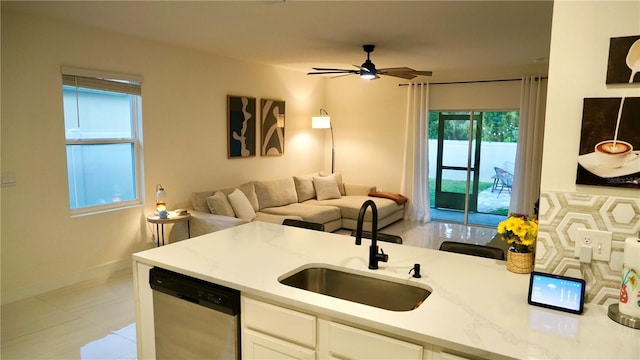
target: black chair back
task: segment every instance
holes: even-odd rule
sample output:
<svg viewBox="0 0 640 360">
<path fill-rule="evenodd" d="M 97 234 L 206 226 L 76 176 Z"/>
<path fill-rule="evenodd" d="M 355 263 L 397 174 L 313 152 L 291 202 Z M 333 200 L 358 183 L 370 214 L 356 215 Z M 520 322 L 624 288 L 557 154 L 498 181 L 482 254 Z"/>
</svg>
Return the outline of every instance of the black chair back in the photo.
<svg viewBox="0 0 640 360">
<path fill-rule="evenodd" d="M 444 241 L 441 245 L 439 249 L 441 251 L 445 251 L 488 258 L 500 260 L 505 260 L 505 255 L 503 250 L 499 248 L 481 245 L 464 243 L 449 241 Z"/>
<path fill-rule="evenodd" d="M 320 223 L 311 222 L 300 220 L 290 219 L 286 219 L 283 221 L 283 225 L 284 225 L 303 228 L 313 230 L 320 231 L 324 231 L 324 225 Z"/>
</svg>

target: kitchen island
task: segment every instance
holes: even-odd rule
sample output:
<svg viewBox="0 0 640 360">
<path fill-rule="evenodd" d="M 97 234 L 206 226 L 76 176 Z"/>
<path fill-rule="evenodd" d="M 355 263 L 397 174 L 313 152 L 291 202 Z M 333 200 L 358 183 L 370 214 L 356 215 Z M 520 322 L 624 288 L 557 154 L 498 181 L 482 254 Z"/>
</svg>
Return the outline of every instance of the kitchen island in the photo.
<svg viewBox="0 0 640 360">
<path fill-rule="evenodd" d="M 332 337 L 329 329 L 355 329 L 403 344 L 416 345 L 423 359 L 485 358 L 554 359 L 640 359 L 640 331 L 617 324 L 607 317 L 607 307 L 587 304 L 583 315 L 574 315 L 527 305 L 528 275 L 509 273 L 504 262 L 495 260 L 389 243 L 377 243 L 389 257 L 388 263 L 380 262 L 378 270 L 368 270 L 369 240 L 363 239 L 363 246 L 356 246 L 352 237 L 260 222 L 254 222 L 142 252 L 133 254 L 138 348 L 138 359 L 155 358 L 152 291 L 148 283 L 149 269 L 155 266 L 241 291 L 244 307 L 267 306 L 306 316 L 317 328 L 312 328 L 310 344 L 292 340 L 292 347 L 309 350 L 310 358 L 341 355 L 331 352 Z M 407 311 L 391 311 L 327 296 L 281 284 L 278 280 L 314 264 L 423 287 L 433 292 L 417 309 Z M 241 313 L 243 333 L 258 334 L 270 339 L 271 334 L 263 334 L 253 328 L 248 313 Z M 414 278 L 409 272 L 415 264 L 421 264 L 422 278 Z M 243 341 L 243 357 L 251 358 L 248 335 Z M 286 343 L 286 336 L 274 336 L 274 342 Z"/>
</svg>

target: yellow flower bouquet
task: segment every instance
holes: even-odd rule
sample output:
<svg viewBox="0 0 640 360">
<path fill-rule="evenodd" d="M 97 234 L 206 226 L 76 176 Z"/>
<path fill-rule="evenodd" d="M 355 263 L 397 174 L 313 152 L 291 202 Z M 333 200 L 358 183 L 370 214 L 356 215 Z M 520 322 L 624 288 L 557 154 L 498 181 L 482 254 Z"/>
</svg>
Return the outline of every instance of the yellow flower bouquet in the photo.
<svg viewBox="0 0 640 360">
<path fill-rule="evenodd" d="M 507 241 L 511 250 L 520 253 L 528 253 L 533 251 L 538 232 L 538 223 L 537 219 L 528 217 L 527 215 L 517 214 L 512 213 L 507 219 L 499 223 L 496 231 L 502 236 L 502 240 Z"/>
</svg>

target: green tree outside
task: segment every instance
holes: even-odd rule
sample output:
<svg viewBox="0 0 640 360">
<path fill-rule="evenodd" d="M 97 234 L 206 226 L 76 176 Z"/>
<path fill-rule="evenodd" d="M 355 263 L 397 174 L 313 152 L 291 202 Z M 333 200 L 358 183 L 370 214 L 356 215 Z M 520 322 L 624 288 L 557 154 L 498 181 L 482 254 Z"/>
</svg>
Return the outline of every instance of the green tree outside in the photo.
<svg viewBox="0 0 640 360">
<path fill-rule="evenodd" d="M 501 142 L 516 143 L 518 134 L 519 114 L 517 111 L 501 111 L 497 112 L 482 112 L 483 120 L 482 141 L 491 142 Z M 445 125 L 445 130 L 444 139 L 468 141 L 468 120 L 462 120 L 458 121 L 448 121 Z M 429 134 L 428 132 L 429 139 L 438 139 L 438 118 L 440 114 L 456 114 L 461 115 L 461 119 L 468 118 L 470 113 L 468 112 L 434 112 L 429 112 Z"/>
</svg>

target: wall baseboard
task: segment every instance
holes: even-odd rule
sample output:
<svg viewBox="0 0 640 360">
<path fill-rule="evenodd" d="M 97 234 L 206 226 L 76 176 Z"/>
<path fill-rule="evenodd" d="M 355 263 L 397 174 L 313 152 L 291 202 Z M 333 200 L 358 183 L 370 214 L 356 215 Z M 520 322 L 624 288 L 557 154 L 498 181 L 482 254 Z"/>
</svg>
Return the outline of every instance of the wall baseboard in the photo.
<svg viewBox="0 0 640 360">
<path fill-rule="evenodd" d="M 93 280 L 99 280 L 106 279 L 115 272 L 132 267 L 132 259 L 123 259 L 91 268 L 64 275 L 57 278 L 47 280 L 28 287 L 20 288 L 1 293 L 1 303 L 2 305 L 27 298 L 45 293 L 54 290 L 79 283 L 84 281 Z"/>
</svg>

